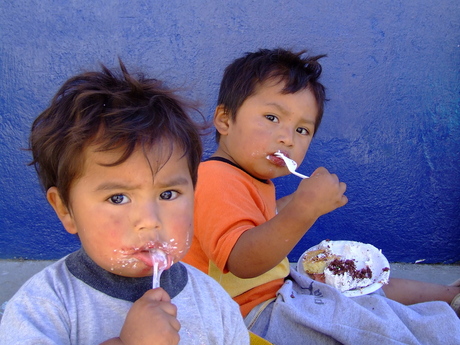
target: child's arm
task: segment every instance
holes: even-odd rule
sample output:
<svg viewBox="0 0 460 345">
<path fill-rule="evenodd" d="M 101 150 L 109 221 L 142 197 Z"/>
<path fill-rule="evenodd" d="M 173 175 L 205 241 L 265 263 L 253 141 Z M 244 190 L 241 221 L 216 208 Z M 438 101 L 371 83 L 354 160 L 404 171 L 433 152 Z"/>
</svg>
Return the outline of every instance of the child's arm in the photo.
<svg viewBox="0 0 460 345">
<path fill-rule="evenodd" d="M 243 233 L 235 244 L 228 259 L 227 268 L 235 275 L 241 278 L 249 278 L 259 276 L 277 265 L 292 249 L 320 216 L 346 204 L 348 200 L 344 193 L 346 189 L 345 183 L 341 182 L 335 174 L 331 174 L 324 168 L 318 168 L 309 179 L 302 180 L 290 199 L 275 217 L 265 223 L 248 230 Z"/>
<path fill-rule="evenodd" d="M 108 340 L 101 344 L 122 344 L 126 345 L 133 344 L 139 345 L 146 344 L 177 344 L 180 338 L 178 333 L 181 325 L 177 319 L 177 308 L 170 301 L 169 295 L 163 289 L 159 288 L 148 291 L 137 301 L 133 305 L 128 313 L 119 337 Z"/>
<path fill-rule="evenodd" d="M 386 296 L 387 297 L 401 303 L 407 305 L 431 301 L 444 301 L 450 304 L 455 296 L 460 293 L 460 287 L 456 286 L 448 286 L 425 282 L 406 279 L 394 278 L 390 278 L 389 284 L 382 286 Z"/>
<path fill-rule="evenodd" d="M 278 212 L 282 210 L 292 199 L 293 195 L 291 194 L 286 196 L 285 196 L 281 198 L 276 201 L 277 209 Z"/>
</svg>

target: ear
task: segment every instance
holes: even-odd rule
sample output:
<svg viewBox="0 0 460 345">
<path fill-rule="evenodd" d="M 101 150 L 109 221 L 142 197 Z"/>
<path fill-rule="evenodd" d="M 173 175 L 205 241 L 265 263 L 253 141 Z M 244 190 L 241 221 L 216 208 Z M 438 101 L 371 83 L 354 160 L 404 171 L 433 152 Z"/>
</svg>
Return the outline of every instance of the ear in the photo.
<svg viewBox="0 0 460 345">
<path fill-rule="evenodd" d="M 214 115 L 213 122 L 216 129 L 221 135 L 227 135 L 231 120 L 230 116 L 228 112 L 223 105 L 219 105 L 218 107 L 217 105 Z"/>
<path fill-rule="evenodd" d="M 59 192 L 56 187 L 50 187 L 47 192 L 47 199 L 55 211 L 58 217 L 68 233 L 75 234 L 77 233 L 77 229 L 71 213 L 67 206 L 66 206 L 62 200 Z"/>
</svg>

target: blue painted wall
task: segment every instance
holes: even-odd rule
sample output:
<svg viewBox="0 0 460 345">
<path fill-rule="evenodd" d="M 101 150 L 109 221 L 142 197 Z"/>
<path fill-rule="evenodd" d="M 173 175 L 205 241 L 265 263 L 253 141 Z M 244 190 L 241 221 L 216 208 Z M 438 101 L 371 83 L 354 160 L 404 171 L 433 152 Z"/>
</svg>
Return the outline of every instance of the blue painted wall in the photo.
<svg viewBox="0 0 460 345">
<path fill-rule="evenodd" d="M 186 87 L 185 96 L 202 101 L 203 112 L 211 117 L 223 68 L 242 53 L 260 48 L 289 47 L 296 49 L 308 48 L 313 54 L 327 53 L 328 57 L 323 59 L 324 77 L 329 99 L 323 123 L 300 170 L 308 174 L 320 164 L 337 173 L 348 185 L 349 204 L 320 219 L 290 255 L 293 261 L 307 248 L 325 238 L 357 240 L 371 243 L 381 248 L 390 261 L 412 262 L 423 259 L 428 263 L 454 263 L 460 261 L 460 73 L 460 3 L 456 0 L 422 1 L 301 0 L 293 1 L 209 1 L 205 0 L 183 1 L 123 1 L 3 0 L 0 4 L 0 175 L 0 258 L 56 259 L 77 248 L 78 241 L 63 230 L 39 187 L 33 167 L 27 167 L 30 156 L 25 150 L 31 122 L 45 107 L 62 82 L 75 73 L 98 67 L 99 61 L 113 68 L 119 55 L 132 71 L 139 69 L 169 82 L 171 86 Z M 298 181 L 297 177 L 289 176 L 275 181 L 281 196 L 294 190 Z M 216 148 L 211 137 L 205 140 L 207 156 Z"/>
</svg>

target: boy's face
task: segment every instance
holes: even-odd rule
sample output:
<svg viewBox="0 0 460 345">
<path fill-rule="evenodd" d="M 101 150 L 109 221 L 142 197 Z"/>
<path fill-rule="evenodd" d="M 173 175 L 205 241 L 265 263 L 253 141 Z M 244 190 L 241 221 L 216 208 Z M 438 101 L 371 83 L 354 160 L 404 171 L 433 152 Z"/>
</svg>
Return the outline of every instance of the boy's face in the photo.
<svg viewBox="0 0 460 345">
<path fill-rule="evenodd" d="M 122 164 L 114 166 L 103 166 L 115 162 L 120 156 L 120 151 L 96 152 L 95 147 L 87 148 L 85 154 L 85 166 L 81 177 L 72 184 L 70 191 L 70 211 L 62 204 L 56 188 L 52 187 L 48 192 L 48 198 L 68 232 L 78 234 L 83 247 L 89 256 L 101 267 L 115 274 L 131 277 L 147 276 L 152 274 L 152 264 L 149 249 L 155 247 L 162 247 L 168 256 L 168 265 L 181 259 L 189 248 L 193 229 L 193 210 L 194 190 L 188 166 L 187 158 L 183 157 L 183 152 L 175 146 L 170 157 L 168 149 L 160 150 L 161 144 L 148 151 L 137 150 Z"/>
<path fill-rule="evenodd" d="M 285 83 L 278 80 L 269 80 L 259 86 L 254 94 L 246 99 L 237 112 L 235 122 L 221 108 L 216 110 L 214 123 L 221 136 L 218 149 L 216 154 L 232 161 L 238 165 L 253 176 L 262 179 L 270 179 L 288 174 L 289 172 L 281 158 L 274 156 L 275 152 L 280 151 L 300 165 L 303 160 L 311 142 L 318 113 L 318 108 L 316 100 L 312 92 L 307 89 L 301 90 L 293 94 L 282 94 Z"/>
</svg>

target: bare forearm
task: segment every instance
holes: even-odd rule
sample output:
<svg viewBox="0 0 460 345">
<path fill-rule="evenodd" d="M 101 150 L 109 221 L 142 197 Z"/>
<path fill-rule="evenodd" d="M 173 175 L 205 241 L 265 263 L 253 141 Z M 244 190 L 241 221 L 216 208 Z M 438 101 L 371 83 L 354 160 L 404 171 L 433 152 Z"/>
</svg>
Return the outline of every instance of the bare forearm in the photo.
<svg viewBox="0 0 460 345">
<path fill-rule="evenodd" d="M 281 198 L 276 201 L 277 209 L 278 212 L 282 210 L 292 199 L 292 194 Z"/>
<path fill-rule="evenodd" d="M 450 303 L 455 296 L 460 293 L 460 287 L 447 286 L 425 282 L 406 279 L 391 278 L 388 284 L 383 286 L 383 289 L 387 297 L 403 304 L 407 305 L 431 301 L 443 301 Z"/>
<path fill-rule="evenodd" d="M 284 205 L 276 216 L 270 220 L 243 233 L 235 245 L 228 259 L 227 268 L 235 275 L 242 278 L 249 278 L 258 276 L 266 272 L 278 264 L 292 249 L 320 216 L 346 204 L 348 200 L 344 193 L 346 189 L 346 185 L 338 180 L 337 176 L 328 172 L 326 168 L 317 168 L 310 178 L 300 181 L 297 191 L 279 203 Z"/>
<path fill-rule="evenodd" d="M 274 267 L 287 256 L 309 228 L 313 225 L 317 218 L 312 215 L 310 217 L 305 216 L 306 210 L 302 220 L 291 213 L 296 210 L 289 211 L 289 207 L 287 207 L 271 220 L 254 228 L 248 230 L 242 234 L 232 250 L 227 263 L 227 268 L 235 275 L 241 278 L 252 278 L 261 275 Z"/>
</svg>

